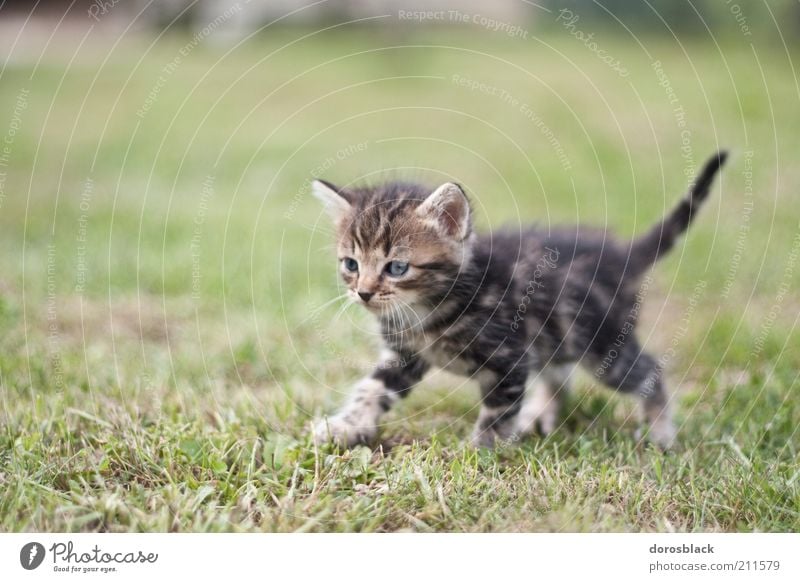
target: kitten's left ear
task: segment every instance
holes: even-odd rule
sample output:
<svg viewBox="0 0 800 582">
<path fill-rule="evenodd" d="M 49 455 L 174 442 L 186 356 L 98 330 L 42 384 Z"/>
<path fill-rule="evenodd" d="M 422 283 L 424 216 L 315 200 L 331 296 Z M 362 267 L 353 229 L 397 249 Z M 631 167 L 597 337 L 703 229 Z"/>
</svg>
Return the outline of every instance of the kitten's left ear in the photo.
<svg viewBox="0 0 800 582">
<path fill-rule="evenodd" d="M 441 233 L 460 241 L 465 239 L 471 232 L 471 215 L 469 202 L 461 187 L 457 184 L 451 183 L 445 183 L 439 187 L 431 194 L 423 202 L 416 210 L 417 214 L 428 221 L 432 222 Z"/>
<path fill-rule="evenodd" d="M 312 194 L 321 201 L 334 222 L 338 222 L 352 210 L 352 206 L 341 189 L 326 181 L 315 179 L 312 183 Z"/>
</svg>

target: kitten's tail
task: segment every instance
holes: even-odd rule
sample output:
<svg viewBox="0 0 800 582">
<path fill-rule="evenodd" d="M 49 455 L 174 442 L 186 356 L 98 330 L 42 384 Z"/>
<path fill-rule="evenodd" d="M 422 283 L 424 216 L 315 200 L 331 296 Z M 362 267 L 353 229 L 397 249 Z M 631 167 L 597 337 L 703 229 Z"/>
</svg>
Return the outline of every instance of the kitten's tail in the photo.
<svg viewBox="0 0 800 582">
<path fill-rule="evenodd" d="M 654 263 L 672 248 L 679 235 L 686 230 L 694 218 L 697 210 L 708 195 L 714 177 L 725 161 L 728 155 L 726 151 L 720 151 L 707 162 L 687 195 L 670 214 L 646 233 L 633 242 L 631 253 L 631 261 L 628 272 L 633 275 L 638 275 L 643 273 Z"/>
</svg>

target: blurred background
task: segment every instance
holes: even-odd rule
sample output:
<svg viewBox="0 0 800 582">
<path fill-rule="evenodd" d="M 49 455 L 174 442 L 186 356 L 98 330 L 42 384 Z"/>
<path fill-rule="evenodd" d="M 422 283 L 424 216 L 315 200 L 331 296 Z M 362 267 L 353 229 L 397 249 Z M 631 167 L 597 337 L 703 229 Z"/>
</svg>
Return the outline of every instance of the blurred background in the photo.
<svg viewBox="0 0 800 582">
<path fill-rule="evenodd" d="M 688 237 L 656 271 L 643 318 L 643 338 L 664 360 L 680 396 L 682 420 L 714 434 L 726 429 L 717 412 L 750 410 L 730 419 L 760 432 L 767 420 L 788 430 L 775 437 L 775 451 L 796 437 L 798 346 L 798 187 L 800 183 L 800 83 L 797 68 L 800 2 L 723 0 L 622 1 L 293 1 L 3 1 L 0 6 L 0 369 L 6 422 L 18 435 L 72 429 L 84 416 L 57 424 L 68 409 L 123 426 L 207 418 L 297 437 L 310 417 L 333 406 L 349 383 L 371 365 L 376 339 L 367 314 L 326 302 L 340 294 L 329 223 L 308 191 L 312 177 L 343 184 L 401 176 L 431 183 L 459 180 L 473 199 L 479 229 L 503 224 L 584 222 L 613 229 L 626 238 L 654 223 L 682 195 L 697 169 L 716 149 L 729 148 L 733 156 Z M 428 413 L 411 421 L 421 435 L 453 422 L 467 432 L 475 394 L 451 395 L 449 388 L 414 402 Z M 455 380 L 433 378 L 432 382 L 456 388 Z"/>
</svg>

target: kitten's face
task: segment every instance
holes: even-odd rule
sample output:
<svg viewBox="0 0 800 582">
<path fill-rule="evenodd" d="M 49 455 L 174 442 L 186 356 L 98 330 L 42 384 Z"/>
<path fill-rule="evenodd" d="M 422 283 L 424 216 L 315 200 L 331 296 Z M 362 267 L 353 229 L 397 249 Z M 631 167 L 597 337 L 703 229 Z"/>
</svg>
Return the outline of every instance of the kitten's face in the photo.
<svg viewBox="0 0 800 582">
<path fill-rule="evenodd" d="M 343 190 L 321 181 L 314 181 L 314 194 L 323 201 L 336 226 L 339 270 L 351 299 L 378 313 L 388 313 L 397 308 L 433 307 L 444 295 L 469 254 L 471 242 L 470 209 L 465 195 L 458 185 L 447 183 L 432 192 L 414 184 L 392 183 L 380 187 Z"/>
</svg>

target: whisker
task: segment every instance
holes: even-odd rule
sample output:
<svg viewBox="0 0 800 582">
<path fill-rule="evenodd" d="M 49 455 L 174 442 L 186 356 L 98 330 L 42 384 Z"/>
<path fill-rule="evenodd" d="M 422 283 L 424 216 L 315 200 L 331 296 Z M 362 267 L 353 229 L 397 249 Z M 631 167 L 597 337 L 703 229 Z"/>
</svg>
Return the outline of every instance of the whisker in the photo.
<svg viewBox="0 0 800 582">
<path fill-rule="evenodd" d="M 337 233 L 334 231 L 319 225 L 309 225 L 300 223 L 299 226 L 311 232 L 316 233 L 322 233 L 326 235 L 333 236 Z"/>
<path fill-rule="evenodd" d="M 331 320 L 332 324 L 337 322 L 338 320 L 344 313 L 353 303 L 350 301 L 346 301 L 339 309 Z"/>
<path fill-rule="evenodd" d="M 398 329 L 400 340 L 401 345 L 405 343 L 406 333 L 407 327 L 405 318 L 402 310 L 400 306 L 396 304 L 396 311 L 398 315 L 399 324 Z"/>
<path fill-rule="evenodd" d="M 324 309 L 335 302 L 347 297 L 347 294 L 342 294 L 342 295 L 335 297 L 310 311 L 307 317 L 300 321 L 298 325 L 304 325 L 308 320 L 312 319 Z"/>
<path fill-rule="evenodd" d="M 402 336 L 400 328 L 396 306 L 392 303 L 389 304 L 392 321 L 392 336 L 400 336 L 400 340 L 402 344 Z"/>
<path fill-rule="evenodd" d="M 396 301 L 400 303 L 404 307 L 415 317 L 420 327 L 422 327 L 423 323 L 416 311 L 411 306 L 411 305 L 397 297 Z"/>
</svg>

